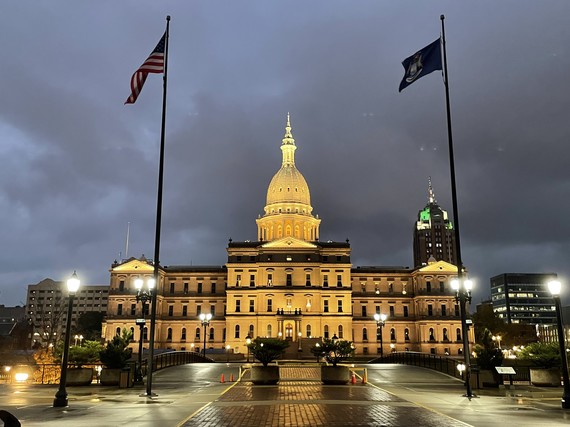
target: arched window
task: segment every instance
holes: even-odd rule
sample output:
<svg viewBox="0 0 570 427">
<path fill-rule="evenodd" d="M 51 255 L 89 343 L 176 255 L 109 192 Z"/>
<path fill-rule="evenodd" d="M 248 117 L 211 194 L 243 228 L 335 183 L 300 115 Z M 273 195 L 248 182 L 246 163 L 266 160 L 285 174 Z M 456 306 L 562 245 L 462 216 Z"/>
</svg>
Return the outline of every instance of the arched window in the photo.
<svg viewBox="0 0 570 427">
<path fill-rule="evenodd" d="M 367 328 L 363 328 L 362 331 L 362 337 L 363 341 L 367 341 L 368 339 Z"/>
<path fill-rule="evenodd" d="M 431 328 L 429 330 L 429 340 L 431 341 L 435 341 L 434 330 L 435 329 Z"/>
<path fill-rule="evenodd" d="M 196 340 L 200 340 L 200 332 L 201 330 L 198 326 L 195 331 L 195 338 Z"/>
<path fill-rule="evenodd" d="M 223 334 L 222 341 L 224 341 L 225 343 L 226 339 L 226 328 L 223 328 Z"/>
<path fill-rule="evenodd" d="M 339 325 L 338 330 L 338 337 L 339 339 L 343 339 L 344 338 L 343 335 L 343 326 L 341 325 Z"/>
<path fill-rule="evenodd" d="M 250 324 L 249 329 L 249 335 L 253 340 L 254 336 L 254 325 L 252 324 Z"/>
<path fill-rule="evenodd" d="M 134 338 L 134 327 L 131 327 L 130 330 L 132 338 L 133 336 Z"/>
<path fill-rule="evenodd" d="M 329 338 L 329 329 L 328 325 L 325 325 L 324 328 L 323 333 L 324 331 L 324 338 L 327 339 Z"/>
<path fill-rule="evenodd" d="M 118 327 L 116 329 L 116 334 L 117 336 L 121 336 L 121 329 L 122 328 Z"/>
<path fill-rule="evenodd" d="M 391 341 L 395 341 L 396 339 L 396 335 L 395 330 L 396 329 L 392 328 L 390 330 L 390 337 Z"/>
<path fill-rule="evenodd" d="M 462 329 L 458 328 L 456 330 L 456 339 L 457 341 L 461 341 L 462 337 L 461 339 L 461 330 Z"/>
<path fill-rule="evenodd" d="M 186 328 L 182 328 L 181 331 L 181 341 L 186 341 Z"/>
<path fill-rule="evenodd" d="M 172 328 L 168 328 L 167 331 L 167 339 L 168 341 L 172 341 Z"/>
<path fill-rule="evenodd" d="M 273 325 L 269 324 L 267 326 L 267 336 L 270 337 L 272 336 L 272 326 Z"/>
<path fill-rule="evenodd" d="M 210 328 L 209 333 L 209 340 L 214 340 L 214 328 L 212 328 L 214 327 Z"/>
<path fill-rule="evenodd" d="M 443 339 L 444 341 L 448 341 L 449 339 L 448 335 L 448 331 L 447 328 L 443 328 Z"/>
<path fill-rule="evenodd" d="M 409 341 L 410 339 L 409 334 L 409 330 L 407 327 L 404 331 L 404 333 L 405 341 Z"/>
<path fill-rule="evenodd" d="M 306 337 L 309 338 L 312 336 L 311 329 L 311 325 L 308 324 L 306 327 Z"/>
<path fill-rule="evenodd" d="M 235 326 L 235 331 L 234 338 L 239 339 L 240 337 L 240 326 L 238 325 Z"/>
<path fill-rule="evenodd" d="M 148 341 L 148 329 L 149 328 L 145 327 L 143 329 L 143 339 L 144 341 Z"/>
</svg>

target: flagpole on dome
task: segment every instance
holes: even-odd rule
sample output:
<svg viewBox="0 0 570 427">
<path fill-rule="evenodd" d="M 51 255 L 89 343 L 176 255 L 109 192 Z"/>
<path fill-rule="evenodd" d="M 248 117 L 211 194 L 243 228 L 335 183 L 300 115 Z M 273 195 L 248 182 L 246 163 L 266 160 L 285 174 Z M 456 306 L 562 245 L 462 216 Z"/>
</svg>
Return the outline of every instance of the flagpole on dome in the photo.
<svg viewBox="0 0 570 427">
<path fill-rule="evenodd" d="M 445 28 L 444 21 L 446 16 L 440 15 L 442 30 L 441 40 L 442 46 L 444 87 L 445 87 L 446 108 L 450 170 L 452 199 L 454 222 L 454 230 L 456 245 L 456 259 L 458 271 L 457 278 L 460 287 L 463 282 L 464 270 L 461 253 L 459 219 L 457 198 L 455 172 L 453 144 L 449 90 L 446 49 Z M 465 370 L 465 380 L 466 392 L 465 397 L 471 398 L 476 397 L 472 392 L 470 380 L 471 373 L 469 343 L 467 322 L 466 319 L 467 315 L 465 305 L 465 296 L 462 296 L 462 301 L 460 301 L 461 319 L 461 330 L 463 341 L 463 351 Z"/>
<path fill-rule="evenodd" d="M 164 58 L 163 89 L 162 114 L 161 133 L 159 164 L 156 221 L 154 256 L 153 262 L 154 264 L 154 273 L 155 287 L 152 293 L 150 328 L 149 351 L 149 355 L 147 361 L 147 375 L 146 392 L 143 396 L 150 397 L 157 396 L 152 391 L 152 378 L 154 366 L 154 347 L 156 323 L 157 303 L 157 293 L 161 290 L 160 271 L 160 247 L 161 225 L 163 182 L 164 159 L 165 143 L 165 130 L 166 112 L 167 82 L 168 58 L 169 32 L 170 16 L 166 16 L 166 23 Z"/>
</svg>

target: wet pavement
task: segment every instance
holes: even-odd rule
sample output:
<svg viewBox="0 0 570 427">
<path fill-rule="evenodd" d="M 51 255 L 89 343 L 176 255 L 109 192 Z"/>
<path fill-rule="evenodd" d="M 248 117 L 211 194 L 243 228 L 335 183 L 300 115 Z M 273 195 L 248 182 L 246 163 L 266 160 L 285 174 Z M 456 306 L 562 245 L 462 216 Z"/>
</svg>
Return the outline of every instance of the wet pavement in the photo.
<svg viewBox="0 0 570 427">
<path fill-rule="evenodd" d="M 544 389 L 527 386 L 515 386 L 514 390 L 498 389 L 474 390 L 480 397 L 469 400 L 463 396 L 465 390 L 461 381 L 428 369 L 399 365 L 361 365 L 368 369 L 368 381 L 365 385 L 361 379 L 345 386 L 324 386 L 318 381 L 319 367 L 283 367 L 282 380 L 277 386 L 253 386 L 244 375 L 241 382 L 228 382 L 231 377 L 238 379 L 240 364 L 219 364 L 187 365 L 165 369 L 156 373 L 153 378 L 153 391 L 159 395 L 152 398 L 139 396 L 146 390 L 142 386 L 125 389 L 95 385 L 84 387 L 68 387 L 69 404 L 68 408 L 52 408 L 53 398 L 58 386 L 24 385 L 0 385 L 0 408 L 15 414 L 25 426 L 154 426 L 198 427 L 239 426 L 427 426 L 501 426 L 514 423 L 518 427 L 543 426 L 570 426 L 570 411 L 561 410 L 560 403 L 562 388 Z M 220 382 L 223 373 L 226 382 Z"/>
</svg>

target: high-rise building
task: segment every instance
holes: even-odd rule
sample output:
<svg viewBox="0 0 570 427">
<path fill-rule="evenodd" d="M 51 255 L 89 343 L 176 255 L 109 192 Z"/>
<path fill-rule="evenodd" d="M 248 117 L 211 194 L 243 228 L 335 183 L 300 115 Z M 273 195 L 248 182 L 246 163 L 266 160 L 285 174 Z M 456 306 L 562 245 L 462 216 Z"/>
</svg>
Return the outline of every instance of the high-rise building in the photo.
<svg viewBox="0 0 570 427">
<path fill-rule="evenodd" d="M 505 273 L 490 278 L 491 297 L 494 312 L 507 323 L 548 324 L 556 324 L 556 312 L 553 298 L 548 289 L 547 282 L 558 279 L 556 273 Z"/>
<path fill-rule="evenodd" d="M 68 293 L 65 281 L 57 281 L 47 278 L 36 284 L 28 285 L 26 308 L 26 316 L 32 324 L 32 346 L 43 346 L 55 343 L 63 337 L 65 333 L 68 304 Z M 90 286 L 81 286 L 75 295 L 72 314 L 72 327 L 76 324 L 79 317 L 83 313 L 92 311 L 106 313 L 109 285 L 92 285 Z"/>
<path fill-rule="evenodd" d="M 257 240 L 237 242 L 230 240 L 227 247 L 227 263 L 223 266 L 205 267 L 168 265 L 159 267 L 160 279 L 157 288 L 156 347 L 161 349 L 196 350 L 203 348 L 205 332 L 207 348 L 222 350 L 227 344 L 235 352 L 246 353 L 246 337 L 278 337 L 290 341 L 296 355 L 311 357 L 310 346 L 318 339 L 336 337 L 353 341 L 357 354 L 377 354 L 381 352 L 380 337 L 382 332 L 383 353 L 405 350 L 457 355 L 462 353 L 461 321 L 450 280 L 457 275 L 457 267 L 444 261 L 431 261 L 420 267 L 356 267 L 352 265 L 350 242 L 319 241 L 320 218 L 313 215 L 309 187 L 295 163 L 296 146 L 288 116 L 281 148 L 281 166 L 269 183 L 263 214 L 257 218 Z M 134 321 L 142 316 L 142 305 L 136 303 L 135 278 L 152 278 L 154 264 L 145 258 L 130 259 L 111 265 L 109 304 L 103 334 L 108 341 L 125 328 L 134 330 L 135 350 L 141 337 Z M 384 327 L 379 330 L 373 316 L 376 312 L 388 315 Z M 202 313 L 209 313 L 213 317 L 205 331 L 198 317 Z M 142 334 L 143 343 L 148 341 L 148 319 Z"/>
<path fill-rule="evenodd" d="M 426 266 L 430 260 L 438 261 L 443 260 L 456 266 L 456 246 L 454 230 L 452 222 L 449 220 L 447 211 L 443 210 L 437 203 L 433 190 L 430 177 L 428 184 L 428 203 L 423 209 L 419 211 L 417 220 L 414 229 L 413 249 L 414 253 L 414 266 Z"/>
</svg>

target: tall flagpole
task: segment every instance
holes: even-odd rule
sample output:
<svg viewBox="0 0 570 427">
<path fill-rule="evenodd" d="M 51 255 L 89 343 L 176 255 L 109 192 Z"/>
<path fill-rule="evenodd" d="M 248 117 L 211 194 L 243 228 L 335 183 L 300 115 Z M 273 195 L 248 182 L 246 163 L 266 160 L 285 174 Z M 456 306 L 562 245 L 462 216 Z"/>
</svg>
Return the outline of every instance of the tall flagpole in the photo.
<svg viewBox="0 0 570 427">
<path fill-rule="evenodd" d="M 456 187 L 454 157 L 449 92 L 445 33 L 444 18 L 443 14 L 440 16 L 442 28 L 442 39 L 444 82 L 445 89 L 448 137 L 449 155 L 453 212 L 455 224 L 456 260 L 458 271 L 457 278 L 460 288 L 458 292 L 458 301 L 459 299 L 463 344 L 463 350 L 466 378 L 465 384 L 466 388 L 466 397 L 470 398 L 474 396 L 471 389 L 470 378 L 471 373 L 469 343 L 467 323 L 466 301 L 470 298 L 470 293 L 465 292 L 463 283 L 464 269 L 461 254 L 459 219 Z"/>
<path fill-rule="evenodd" d="M 157 294 L 161 288 L 160 273 L 160 242 L 161 226 L 162 204 L 163 180 L 164 158 L 165 136 L 166 105 L 167 87 L 168 50 L 169 42 L 169 31 L 170 15 L 165 18 L 167 22 L 166 29 L 164 61 L 163 88 L 162 117 L 159 167 L 156 222 L 154 258 L 154 273 L 155 287 L 152 296 L 152 303 L 150 325 L 149 354 L 147 362 L 147 374 L 146 397 L 153 397 L 152 388 L 152 378 L 154 366 L 154 348 L 156 321 L 157 303 Z"/>
</svg>

